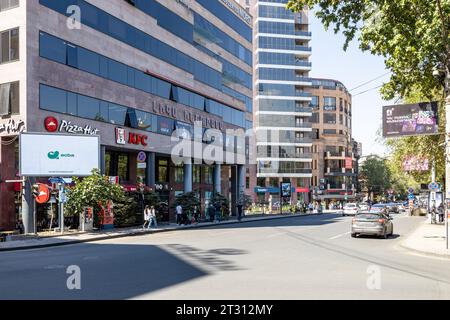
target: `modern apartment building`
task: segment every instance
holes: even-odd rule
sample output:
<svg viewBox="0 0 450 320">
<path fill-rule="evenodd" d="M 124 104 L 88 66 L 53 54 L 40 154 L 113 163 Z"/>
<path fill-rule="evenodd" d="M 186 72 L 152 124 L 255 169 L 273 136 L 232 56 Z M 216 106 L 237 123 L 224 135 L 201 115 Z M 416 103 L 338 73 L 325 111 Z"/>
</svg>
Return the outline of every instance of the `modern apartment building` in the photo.
<svg viewBox="0 0 450 320">
<path fill-rule="evenodd" d="M 310 120 L 312 124 L 313 154 L 312 178 L 313 192 L 313 199 L 322 200 L 328 203 L 332 201 L 351 201 L 355 199 L 356 194 L 358 167 L 358 160 L 360 156 L 360 146 L 352 137 L 352 97 L 345 86 L 337 80 L 323 79 L 312 79 L 312 87 L 308 90 L 312 96 L 311 106 L 312 110 L 312 116 Z"/>
<path fill-rule="evenodd" d="M 270 199 L 274 202 L 278 201 L 280 182 L 291 182 L 293 194 L 292 201 L 309 201 L 309 188 L 311 184 L 312 170 L 312 141 L 310 136 L 312 129 L 309 119 L 312 114 L 310 106 L 311 94 L 307 89 L 312 85 L 309 76 L 312 64 L 308 61 L 311 54 L 311 48 L 309 44 L 311 37 L 309 30 L 307 11 L 295 14 L 286 9 L 287 0 L 242 0 L 254 18 L 254 71 L 254 126 L 256 134 L 257 186 L 254 188 L 259 200 L 266 200 Z"/>
<path fill-rule="evenodd" d="M 235 134 L 225 134 L 224 158 L 231 155 L 235 162 L 216 161 L 212 166 L 201 162 L 201 155 L 195 154 L 183 164 L 175 165 L 171 159 L 171 150 L 176 143 L 170 138 L 174 130 L 183 129 L 193 134 L 194 122 L 199 121 L 205 129 L 234 130 L 251 128 L 253 124 L 253 18 L 234 0 L 0 0 L 0 137 L 0 228 L 13 228 L 21 209 L 27 218 L 34 205 L 28 183 L 23 207 L 20 198 L 20 186 L 3 182 L 9 179 L 17 179 L 18 167 L 18 134 L 23 131 L 53 134 L 58 133 L 70 134 L 74 132 L 99 135 L 101 143 L 101 169 L 106 175 L 118 177 L 121 184 L 132 191 L 141 183 L 157 191 L 163 201 L 171 202 L 178 193 L 195 191 L 205 205 L 214 190 L 231 197 L 233 209 L 239 194 L 244 191 L 246 171 L 242 159 L 236 155 L 245 151 L 238 149 Z M 147 154 L 145 165 L 138 164 L 137 156 L 142 150 Z M 203 149 L 211 141 L 203 136 Z"/>
</svg>

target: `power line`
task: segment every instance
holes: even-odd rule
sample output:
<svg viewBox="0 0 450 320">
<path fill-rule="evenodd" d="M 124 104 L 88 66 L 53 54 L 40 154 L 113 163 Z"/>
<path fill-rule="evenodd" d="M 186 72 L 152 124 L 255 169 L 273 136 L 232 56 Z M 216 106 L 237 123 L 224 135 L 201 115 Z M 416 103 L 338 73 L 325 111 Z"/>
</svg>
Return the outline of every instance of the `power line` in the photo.
<svg viewBox="0 0 450 320">
<path fill-rule="evenodd" d="M 384 85 L 379 85 L 379 86 L 363 91 L 356 94 L 352 95 L 354 97 L 368 92 L 379 88 L 383 86 Z"/>
<path fill-rule="evenodd" d="M 362 85 L 359 85 L 348 91 L 350 91 L 350 92 L 355 90 L 366 85 L 375 81 L 391 73 L 389 72 L 385 73 L 384 74 L 377 77 L 361 84 Z"/>
</svg>

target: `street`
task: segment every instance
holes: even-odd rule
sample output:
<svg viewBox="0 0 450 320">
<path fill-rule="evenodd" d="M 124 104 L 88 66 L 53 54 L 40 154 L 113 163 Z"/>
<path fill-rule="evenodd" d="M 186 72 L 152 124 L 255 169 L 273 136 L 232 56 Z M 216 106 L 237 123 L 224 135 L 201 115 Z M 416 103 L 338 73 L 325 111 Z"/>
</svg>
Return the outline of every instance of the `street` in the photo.
<svg viewBox="0 0 450 320">
<path fill-rule="evenodd" d="M 91 243 L 35 250 L 0 253 L 0 299 L 251 299 L 450 299 L 450 274 L 449 261 L 442 258 L 420 256 L 400 247 L 401 240 L 416 228 L 423 218 L 394 215 L 394 236 L 386 240 L 368 237 L 351 238 L 349 233 L 351 218 L 333 214 L 255 222 L 226 226 L 170 232 Z M 74 265 L 80 268 L 80 290 L 69 290 L 67 268 Z"/>
</svg>

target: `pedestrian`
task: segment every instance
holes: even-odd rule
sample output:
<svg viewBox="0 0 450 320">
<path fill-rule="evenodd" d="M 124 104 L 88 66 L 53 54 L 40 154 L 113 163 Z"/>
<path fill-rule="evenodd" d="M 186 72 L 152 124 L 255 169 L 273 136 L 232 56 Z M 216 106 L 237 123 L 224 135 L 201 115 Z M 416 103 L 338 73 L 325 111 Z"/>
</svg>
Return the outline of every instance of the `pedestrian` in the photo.
<svg viewBox="0 0 450 320">
<path fill-rule="evenodd" d="M 142 227 L 143 229 L 148 228 L 148 227 L 150 224 L 150 209 L 148 205 L 146 207 L 145 205 L 144 214 L 144 223 Z"/>
<path fill-rule="evenodd" d="M 439 220 L 440 223 L 444 222 L 444 214 L 445 212 L 443 203 L 441 203 L 438 208 Z"/>
<path fill-rule="evenodd" d="M 156 212 L 154 206 L 151 206 L 150 210 L 149 211 L 149 223 L 148 228 L 150 229 L 153 224 L 156 229 L 158 225 L 157 223 Z"/>
<path fill-rule="evenodd" d="M 239 203 L 237 206 L 237 220 L 240 221 L 242 220 L 242 215 L 243 207 L 242 203 Z"/>
<path fill-rule="evenodd" d="M 220 223 L 221 221 L 221 210 L 220 205 L 217 204 L 215 208 L 215 223 Z"/>
<path fill-rule="evenodd" d="M 180 204 L 179 203 L 176 207 L 176 222 L 179 226 L 180 225 L 182 224 L 182 220 L 183 210 Z"/>
<path fill-rule="evenodd" d="M 193 215 L 194 221 L 197 225 L 199 222 L 199 211 L 197 206 L 195 206 L 193 210 Z"/>
<path fill-rule="evenodd" d="M 207 213 L 209 217 L 209 219 L 211 223 L 214 222 L 215 210 L 212 204 L 209 204 L 208 208 L 207 209 Z"/>
</svg>

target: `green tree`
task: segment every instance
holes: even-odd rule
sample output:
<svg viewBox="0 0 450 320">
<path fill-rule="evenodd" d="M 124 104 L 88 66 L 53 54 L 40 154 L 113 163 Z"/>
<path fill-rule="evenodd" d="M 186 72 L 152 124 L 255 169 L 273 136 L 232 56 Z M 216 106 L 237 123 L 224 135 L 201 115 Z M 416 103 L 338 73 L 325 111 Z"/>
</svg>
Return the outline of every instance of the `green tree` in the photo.
<svg viewBox="0 0 450 320">
<path fill-rule="evenodd" d="M 215 208 L 220 208 L 222 215 L 225 216 L 229 213 L 230 209 L 230 203 L 227 197 L 226 197 L 220 193 L 216 192 L 213 192 L 210 199 L 210 204 Z"/>
<path fill-rule="evenodd" d="M 100 201 L 104 205 L 106 205 L 107 201 L 111 200 L 115 203 L 125 201 L 125 195 L 121 187 L 115 184 L 111 184 L 106 176 L 101 175 L 99 170 L 93 170 L 91 176 L 81 179 L 77 178 L 73 178 L 75 186 L 73 187 L 69 187 L 67 191 L 67 203 L 65 206 L 65 212 L 67 216 L 73 216 L 82 213 L 85 207 L 93 207 L 98 213 Z"/>
<path fill-rule="evenodd" d="M 197 195 L 197 193 L 193 192 L 187 192 L 189 193 L 184 193 L 177 196 L 172 206 L 174 208 L 179 205 L 183 208 L 183 213 L 192 214 L 193 214 L 195 206 L 199 211 L 201 203 Z"/>
<path fill-rule="evenodd" d="M 390 181 L 391 175 L 389 169 L 385 160 L 375 156 L 373 156 L 366 159 L 361 167 L 360 176 L 362 186 L 368 191 L 369 195 L 375 193 L 382 194 L 391 186 Z"/>
<path fill-rule="evenodd" d="M 316 15 L 327 30 L 332 25 L 335 33 L 342 32 L 346 39 L 343 49 L 347 49 L 349 42 L 358 37 L 360 48 L 364 51 L 368 51 L 375 55 L 379 55 L 385 57 L 385 64 L 392 74 L 389 82 L 385 83 L 381 90 L 383 96 L 387 99 L 391 99 L 397 96 L 406 97 L 411 91 L 415 90 L 425 97 L 431 97 L 435 90 L 443 91 L 443 84 L 433 77 L 433 69 L 437 67 L 450 69 L 450 0 L 304 0 L 290 0 L 287 7 L 294 11 L 301 11 L 305 6 L 311 9 L 317 7 Z"/>
</svg>

